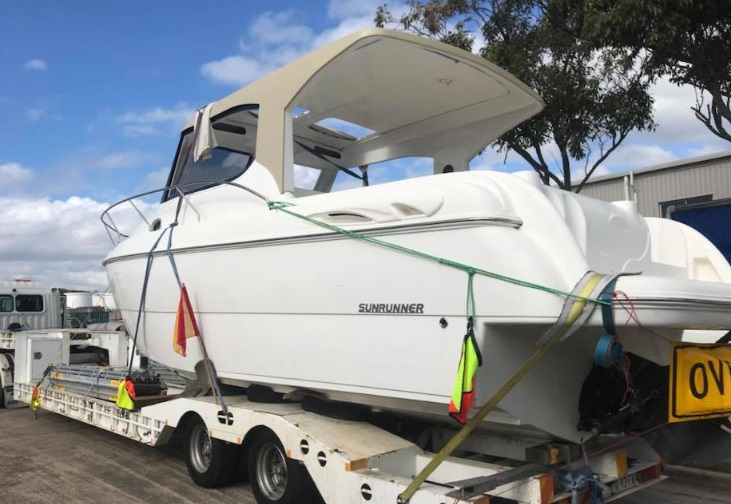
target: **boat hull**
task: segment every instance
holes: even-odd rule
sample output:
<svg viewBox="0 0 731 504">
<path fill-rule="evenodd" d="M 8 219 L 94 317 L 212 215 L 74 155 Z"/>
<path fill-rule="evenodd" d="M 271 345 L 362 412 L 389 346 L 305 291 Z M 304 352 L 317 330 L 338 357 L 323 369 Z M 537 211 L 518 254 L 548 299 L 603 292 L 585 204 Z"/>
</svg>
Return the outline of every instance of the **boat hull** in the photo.
<svg viewBox="0 0 731 504">
<path fill-rule="evenodd" d="M 466 328 L 467 273 L 462 269 L 344 236 L 251 201 L 248 207 L 211 210 L 226 205 L 226 187 L 216 196 L 207 191 L 190 196 L 202 218 L 175 226 L 170 250 L 182 281 L 186 284 L 206 348 L 222 380 L 236 385 L 263 384 L 281 391 L 308 390 L 339 400 L 449 421 L 447 410 Z M 483 215 L 453 212 L 439 218 L 360 226 L 360 231 L 390 243 L 528 282 L 530 286 L 480 275 L 475 276 L 476 335 L 484 360 L 476 379 L 476 406 L 482 404 L 525 363 L 546 331 L 555 323 L 567 298 L 555 291 L 570 292 L 588 271 L 645 272 L 638 276 L 619 276 L 616 289 L 633 298 L 632 305 L 614 303 L 613 312 L 624 349 L 666 366 L 670 342 L 681 340 L 684 328 L 718 329 L 731 326 L 731 285 L 688 281 L 688 270 L 652 262 L 649 229 L 634 210 L 577 197 L 557 213 L 553 191 L 505 174 L 455 174 L 452 197 L 443 182 L 442 211 L 458 198 L 463 208 L 477 208 Z M 578 441 L 587 434 L 577 431 L 580 388 L 592 365 L 595 345 L 604 332 L 601 310 L 590 304 L 593 313 L 577 332 L 554 347 L 499 405 L 499 411 L 487 417 L 486 428 L 509 429 Z M 150 232 L 146 228 L 134 233 L 110 255 L 105 263 L 116 302 L 142 353 L 167 366 L 190 374 L 201 355 L 199 341 L 189 339 L 187 358 L 173 350 L 173 329 L 180 292 L 163 239 L 153 254 L 141 324 L 136 328 L 149 251 L 162 231 Z M 575 222 L 585 222 L 584 237 L 598 236 L 597 229 L 622 221 L 619 239 L 598 238 L 582 248 Z M 426 194 L 431 188 L 428 178 L 423 191 L 397 182 L 384 189 L 387 199 L 396 194 Z M 298 207 L 300 213 L 323 215 L 314 198 L 316 208 Z M 163 224 L 171 219 L 169 203 L 160 208 Z M 674 287 L 669 299 L 657 299 L 657 289 L 665 290 Z M 633 309 L 643 324 L 640 328 L 629 315 Z M 367 196 L 378 201 L 377 186 Z M 349 191 L 351 200 L 363 190 Z M 704 301 L 682 304 L 686 298 Z"/>
<path fill-rule="evenodd" d="M 266 384 L 280 391 L 311 390 L 328 397 L 448 421 L 446 414 L 466 326 L 465 307 L 467 276 L 464 272 L 374 247 L 369 254 L 368 264 L 355 267 L 353 271 L 338 271 L 338 257 L 347 257 L 362 244 L 348 240 L 270 247 L 238 248 L 176 255 L 177 267 L 186 283 L 207 350 L 222 380 L 235 385 Z M 553 349 L 500 405 L 500 411 L 487 419 L 495 429 L 514 428 L 534 435 L 538 431 L 577 442 L 582 434 L 576 431 L 580 387 L 591 366 L 596 343 L 604 331 L 598 310 L 582 329 Z M 559 296 L 480 277 L 475 280 L 475 296 L 478 303 L 477 340 L 485 360 L 478 373 L 476 404 L 482 404 L 523 365 L 560 310 L 563 300 Z M 154 257 L 138 343 L 141 351 L 166 365 L 192 374 L 194 365 L 201 357 L 199 341 L 189 339 L 187 358 L 173 351 L 172 338 L 179 293 L 167 256 Z M 481 233 L 485 242 L 507 242 L 499 236 L 511 232 L 509 228 L 497 228 L 442 231 L 425 236 L 402 234 L 401 241 L 414 247 L 424 240 L 434 243 L 456 243 L 465 234 L 473 244 Z M 667 342 L 642 332 L 628 341 L 627 348 L 663 364 L 667 354 Z M 145 259 L 113 261 L 108 267 L 112 285 L 128 285 L 131 279 L 144 278 Z M 142 284 L 137 280 L 135 288 L 120 289 L 115 295 L 129 329 L 135 327 Z M 259 265 L 268 260 L 284 265 L 276 275 L 267 279 Z M 680 340 L 682 330 L 665 330 L 664 337 Z M 406 313 L 384 313 L 395 306 L 414 309 Z M 381 314 L 358 310 L 380 305 Z M 532 306 L 533 317 L 525 317 L 525 306 Z M 555 284 L 556 279 L 543 278 L 538 283 Z M 302 261 L 286 260 L 297 255 Z M 477 258 L 463 257 L 466 262 Z"/>
</svg>

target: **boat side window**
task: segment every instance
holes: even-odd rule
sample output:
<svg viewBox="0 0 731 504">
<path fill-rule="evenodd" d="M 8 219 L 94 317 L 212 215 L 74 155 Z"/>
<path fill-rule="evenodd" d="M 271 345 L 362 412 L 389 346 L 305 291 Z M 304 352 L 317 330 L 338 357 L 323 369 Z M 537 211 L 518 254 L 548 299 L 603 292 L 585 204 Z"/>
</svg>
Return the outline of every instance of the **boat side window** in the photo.
<svg viewBox="0 0 731 504">
<path fill-rule="evenodd" d="M 388 160 L 370 164 L 367 168 L 369 185 L 373 185 L 416 177 L 432 175 L 433 173 L 434 159 L 427 157 L 419 157 L 413 156 Z M 362 186 L 362 181 L 355 178 L 343 171 L 339 171 L 333 184 L 331 191 L 335 191 L 354 188 Z M 358 169 L 356 173 L 361 173 Z"/>
<path fill-rule="evenodd" d="M 294 195 L 301 196 L 329 192 L 333 189 L 333 184 L 339 172 L 350 173 L 354 181 L 362 183 L 363 178 L 358 166 L 354 166 L 343 155 L 343 150 L 359 138 L 355 135 L 371 135 L 374 131 L 353 123 L 329 117 L 323 119 L 305 108 L 297 107 L 293 113 L 292 122 L 293 126 L 292 135 L 287 141 L 292 142 L 293 152 L 294 186 Z"/>
<path fill-rule="evenodd" d="M 17 312 L 42 312 L 44 308 L 43 305 L 43 297 L 40 295 L 27 295 L 17 294 L 15 301 L 15 307 Z"/>
<path fill-rule="evenodd" d="M 194 161 L 192 152 L 195 135 L 191 129 L 185 132 L 182 137 L 172 172 L 169 178 L 168 186 L 179 186 L 180 191 L 187 194 L 206 189 L 237 178 L 245 172 L 254 160 L 258 117 L 258 108 L 248 106 L 229 111 L 223 116 L 214 117 L 211 122 L 217 146 L 212 149 L 208 158 Z M 173 198 L 178 194 L 176 190 L 170 189 L 164 193 L 163 201 Z"/>
<path fill-rule="evenodd" d="M 380 135 L 377 131 L 357 122 L 357 108 L 345 103 L 338 108 L 348 120 L 337 118 L 327 112 L 318 113 L 298 106 L 292 114 L 292 136 L 284 140 L 292 143 L 293 194 L 298 197 L 395 181 L 414 177 L 434 174 L 435 159 L 430 156 L 429 144 L 416 142 L 412 145 L 400 145 L 397 138 L 391 143 L 389 134 Z M 367 118 L 361 113 L 363 120 L 364 124 Z M 426 154 L 420 156 L 413 153 Z"/>
<path fill-rule="evenodd" d="M 0 295 L 0 313 L 8 313 L 13 311 L 13 297 L 10 295 Z"/>
</svg>

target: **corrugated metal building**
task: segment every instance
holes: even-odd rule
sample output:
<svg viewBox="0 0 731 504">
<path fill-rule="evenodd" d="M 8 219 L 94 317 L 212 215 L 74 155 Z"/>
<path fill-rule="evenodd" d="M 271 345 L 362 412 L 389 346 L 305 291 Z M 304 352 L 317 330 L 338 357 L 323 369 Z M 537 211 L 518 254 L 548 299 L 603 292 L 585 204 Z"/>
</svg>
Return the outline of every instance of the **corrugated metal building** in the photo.
<svg viewBox="0 0 731 504">
<path fill-rule="evenodd" d="M 607 201 L 633 200 L 637 202 L 640 214 L 647 217 L 667 216 L 675 208 L 722 199 L 731 198 L 731 151 L 711 155 L 681 160 L 622 173 L 592 178 L 580 194 Z"/>
</svg>

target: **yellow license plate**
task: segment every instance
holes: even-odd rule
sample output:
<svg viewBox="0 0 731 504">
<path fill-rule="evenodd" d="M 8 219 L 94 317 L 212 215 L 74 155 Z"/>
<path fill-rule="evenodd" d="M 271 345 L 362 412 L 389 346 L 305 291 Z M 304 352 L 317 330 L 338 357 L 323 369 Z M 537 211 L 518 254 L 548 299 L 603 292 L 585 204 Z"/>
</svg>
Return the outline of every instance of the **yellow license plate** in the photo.
<svg viewBox="0 0 731 504">
<path fill-rule="evenodd" d="M 673 343 L 671 349 L 670 385 L 669 422 L 677 422 L 718 417 L 731 416 L 731 345 L 708 345 Z"/>
</svg>

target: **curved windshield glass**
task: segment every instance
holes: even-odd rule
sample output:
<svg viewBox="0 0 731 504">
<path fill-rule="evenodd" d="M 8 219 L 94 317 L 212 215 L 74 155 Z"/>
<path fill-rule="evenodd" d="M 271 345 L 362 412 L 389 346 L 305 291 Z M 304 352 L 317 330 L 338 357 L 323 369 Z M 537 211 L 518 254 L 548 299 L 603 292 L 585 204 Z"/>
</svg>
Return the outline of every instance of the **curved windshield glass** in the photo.
<svg viewBox="0 0 731 504">
<path fill-rule="evenodd" d="M 231 181 L 243 174 L 250 165 L 255 156 L 258 108 L 247 107 L 243 110 L 235 110 L 222 117 L 217 117 L 211 123 L 217 147 L 212 149 L 208 158 L 194 161 L 192 151 L 195 133 L 191 130 L 182 137 L 175 163 L 168 182 L 168 186 L 185 185 L 179 189 L 186 194 L 212 187 L 224 181 Z M 178 192 L 171 190 L 165 193 L 163 201 L 174 197 Z"/>
<path fill-rule="evenodd" d="M 212 186 L 212 181 L 229 181 L 244 173 L 253 158 L 251 154 L 219 147 L 212 149 L 211 155 L 208 159 L 194 162 L 191 157 L 185 164 L 174 184 L 187 184 L 180 189 L 186 194 Z"/>
</svg>

